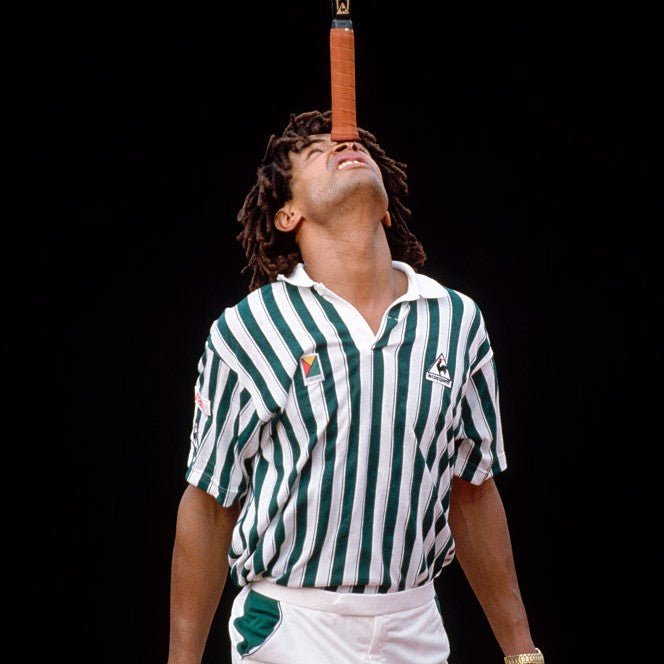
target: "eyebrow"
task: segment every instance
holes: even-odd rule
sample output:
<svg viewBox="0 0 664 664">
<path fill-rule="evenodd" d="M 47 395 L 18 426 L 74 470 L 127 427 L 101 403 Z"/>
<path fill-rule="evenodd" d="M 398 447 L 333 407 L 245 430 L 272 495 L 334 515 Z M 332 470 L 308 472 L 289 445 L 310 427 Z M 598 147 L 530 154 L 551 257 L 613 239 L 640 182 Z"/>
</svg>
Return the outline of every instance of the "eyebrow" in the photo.
<svg viewBox="0 0 664 664">
<path fill-rule="evenodd" d="M 311 147 L 316 144 L 321 143 L 326 143 L 330 144 L 332 143 L 331 139 L 319 138 L 315 138 L 310 141 L 304 146 L 303 147 L 301 151 L 304 152 L 308 152 Z"/>
</svg>

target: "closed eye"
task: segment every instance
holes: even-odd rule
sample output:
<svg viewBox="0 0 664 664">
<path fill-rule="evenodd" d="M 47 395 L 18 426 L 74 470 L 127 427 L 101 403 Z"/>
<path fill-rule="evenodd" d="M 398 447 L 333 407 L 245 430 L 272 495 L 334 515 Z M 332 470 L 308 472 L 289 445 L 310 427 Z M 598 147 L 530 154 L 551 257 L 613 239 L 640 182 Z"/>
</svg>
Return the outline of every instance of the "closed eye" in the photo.
<svg viewBox="0 0 664 664">
<path fill-rule="evenodd" d="M 322 140 L 314 140 L 308 145 L 304 147 L 304 153 L 305 159 L 310 158 L 313 154 L 322 153 L 326 151 L 331 145 L 330 141 Z"/>
</svg>

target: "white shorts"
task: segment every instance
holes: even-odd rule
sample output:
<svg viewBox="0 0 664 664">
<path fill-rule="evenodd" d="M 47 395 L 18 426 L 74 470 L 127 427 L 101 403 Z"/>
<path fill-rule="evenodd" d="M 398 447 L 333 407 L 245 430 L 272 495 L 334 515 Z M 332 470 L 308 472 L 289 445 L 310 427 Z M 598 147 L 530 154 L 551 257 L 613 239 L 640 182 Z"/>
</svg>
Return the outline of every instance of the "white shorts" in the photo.
<svg viewBox="0 0 664 664">
<path fill-rule="evenodd" d="M 422 664 L 446 664 L 449 654 L 449 643 L 432 581 L 415 589 L 391 593 L 367 595 L 335 592 L 311 588 L 290 588 L 267 581 L 259 581 L 243 588 L 234 600 L 229 623 L 233 664 Z"/>
</svg>

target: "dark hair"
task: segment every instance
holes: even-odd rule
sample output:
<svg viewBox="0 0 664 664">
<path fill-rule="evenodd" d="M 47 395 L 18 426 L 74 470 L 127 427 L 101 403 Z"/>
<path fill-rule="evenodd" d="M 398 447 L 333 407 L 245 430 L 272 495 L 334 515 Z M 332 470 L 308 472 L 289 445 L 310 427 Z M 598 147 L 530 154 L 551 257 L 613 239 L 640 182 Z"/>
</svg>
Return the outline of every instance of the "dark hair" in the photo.
<svg viewBox="0 0 664 664">
<path fill-rule="evenodd" d="M 278 273 L 288 274 L 302 258 L 293 233 L 285 233 L 276 229 L 273 222 L 277 212 L 290 198 L 291 163 L 288 152 L 298 152 L 309 144 L 308 136 L 331 132 L 331 111 L 309 111 L 297 115 L 291 114 L 289 123 L 279 137 L 271 135 L 263 158 L 257 171 L 257 180 L 246 197 L 236 219 L 244 228 L 237 236 L 249 261 L 242 271 L 253 270 L 249 291 L 276 280 Z M 391 226 L 385 229 L 393 260 L 406 262 L 416 269 L 424 264 L 426 255 L 420 242 L 408 227 L 407 222 L 412 212 L 402 203 L 408 192 L 407 177 L 405 171 L 406 165 L 388 157 L 371 133 L 358 127 L 361 143 L 369 152 L 380 168 L 389 201 L 388 211 L 391 217 Z"/>
</svg>

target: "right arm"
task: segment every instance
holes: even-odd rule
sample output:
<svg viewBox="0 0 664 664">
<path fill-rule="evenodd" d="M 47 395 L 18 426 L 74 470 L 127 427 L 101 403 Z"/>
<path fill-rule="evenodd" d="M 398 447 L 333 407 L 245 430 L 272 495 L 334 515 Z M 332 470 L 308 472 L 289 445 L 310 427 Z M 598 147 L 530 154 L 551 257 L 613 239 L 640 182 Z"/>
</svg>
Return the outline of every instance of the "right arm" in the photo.
<svg viewBox="0 0 664 664">
<path fill-rule="evenodd" d="M 169 654 L 168 664 L 200 664 L 203 655 L 211 624 L 219 603 L 228 573 L 228 550 L 230 546 L 232 531 L 237 519 L 240 507 L 238 503 L 230 507 L 222 507 L 213 496 L 192 485 L 187 485 L 179 504 L 172 560 L 171 579 Z"/>
</svg>

